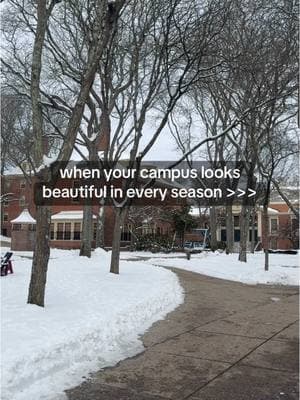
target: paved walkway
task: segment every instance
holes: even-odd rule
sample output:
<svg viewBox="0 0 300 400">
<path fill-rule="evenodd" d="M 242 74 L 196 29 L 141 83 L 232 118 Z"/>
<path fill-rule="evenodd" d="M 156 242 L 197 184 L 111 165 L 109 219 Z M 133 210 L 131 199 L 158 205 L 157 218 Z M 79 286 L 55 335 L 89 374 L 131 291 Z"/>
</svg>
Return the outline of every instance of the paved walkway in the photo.
<svg viewBox="0 0 300 400">
<path fill-rule="evenodd" d="M 153 325 L 142 338 L 146 351 L 133 358 L 124 360 L 114 367 L 98 372 L 90 379 L 74 389 L 67 391 L 69 400 L 186 400 L 298 400 L 298 292 L 296 288 L 272 286 L 251 286 L 207 277 L 190 272 L 174 269 L 187 293 L 184 304 L 168 315 L 166 319 Z"/>
</svg>

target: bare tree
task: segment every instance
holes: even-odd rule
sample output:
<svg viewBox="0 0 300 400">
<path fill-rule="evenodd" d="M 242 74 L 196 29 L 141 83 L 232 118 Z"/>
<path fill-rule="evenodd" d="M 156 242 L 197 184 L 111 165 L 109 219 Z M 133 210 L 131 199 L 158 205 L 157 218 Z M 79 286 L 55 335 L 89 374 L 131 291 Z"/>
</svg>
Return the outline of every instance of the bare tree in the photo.
<svg viewBox="0 0 300 400">
<path fill-rule="evenodd" d="M 134 37 L 132 53 L 138 56 L 137 60 L 134 64 L 134 70 L 132 83 L 128 88 L 125 99 L 123 92 L 118 100 L 120 104 L 127 104 L 130 98 L 128 118 L 124 120 L 120 131 L 116 131 L 112 138 L 108 161 L 114 165 L 124 151 L 129 151 L 129 161 L 126 167 L 139 169 L 141 162 L 148 153 L 167 124 L 171 113 L 180 98 L 188 92 L 192 84 L 201 79 L 216 67 L 208 63 L 208 53 L 216 40 L 228 9 L 228 3 L 210 2 L 204 10 L 199 10 L 196 3 L 181 1 L 171 1 L 164 4 L 163 11 L 160 4 L 154 2 L 141 4 L 137 9 L 139 14 L 131 28 Z M 115 203 L 115 212 L 116 216 L 112 251 L 111 272 L 119 273 L 120 228 L 125 217 L 129 203 L 128 198 L 120 203 Z M 147 121 L 154 112 L 156 123 L 152 128 L 151 134 L 142 148 L 141 141 Z M 126 180 L 125 189 L 136 185 L 136 180 Z M 149 6 L 149 12 L 145 11 Z M 220 21 L 219 25 L 214 22 Z M 123 131 L 126 125 L 127 130 Z"/>
<path fill-rule="evenodd" d="M 115 29 L 120 11 L 124 2 L 120 1 L 112 4 L 107 1 L 100 0 L 94 3 L 93 10 L 87 17 L 92 27 L 88 48 L 81 60 L 81 70 L 79 74 L 80 78 L 77 82 L 77 89 L 75 99 L 71 108 L 64 108 L 65 100 L 47 92 L 42 87 L 42 71 L 45 61 L 42 54 L 46 47 L 45 40 L 47 34 L 48 41 L 47 49 L 52 55 L 58 65 L 63 68 L 61 60 L 66 61 L 65 56 L 59 46 L 55 47 L 56 40 L 51 35 L 51 26 L 55 27 L 55 17 L 51 20 L 51 16 L 57 1 L 53 1 L 47 6 L 46 0 L 40 0 L 36 7 L 29 2 L 26 7 L 12 0 L 10 2 L 19 18 L 21 25 L 33 33 L 33 45 L 31 71 L 29 78 L 25 65 L 21 61 L 22 56 L 14 46 L 9 46 L 15 42 L 14 32 L 10 36 L 10 41 L 8 41 L 8 49 L 3 62 L 9 77 L 14 77 L 16 81 L 8 80 L 7 86 L 31 98 L 32 106 L 32 117 L 33 137 L 36 142 L 35 151 L 35 176 L 37 181 L 47 179 L 50 171 L 43 163 L 44 159 L 44 152 L 41 144 L 45 121 L 43 106 L 50 106 L 57 109 L 62 109 L 67 115 L 67 123 L 63 136 L 62 144 L 58 152 L 57 161 L 67 162 L 70 158 L 75 145 L 77 135 L 91 87 L 93 83 L 99 61 L 112 33 Z M 50 215 L 48 207 L 37 206 L 36 225 L 37 236 L 36 240 L 28 298 L 29 303 L 44 306 L 45 289 L 49 254 L 49 235 Z M 69 2 L 68 6 L 69 16 L 74 9 L 78 10 L 74 17 L 81 18 L 77 23 L 82 21 L 82 16 L 78 11 L 80 4 L 76 2 Z M 24 77 L 17 68 L 23 66 Z"/>
<path fill-rule="evenodd" d="M 295 79 L 297 64 L 297 25 L 294 18 L 297 11 L 296 5 L 292 1 L 287 4 L 277 0 L 271 7 L 266 1 L 262 0 L 254 3 L 244 2 L 232 2 L 232 8 L 226 23 L 223 27 L 218 43 L 218 51 L 222 56 L 222 70 L 218 73 L 218 78 L 209 80 L 196 87 L 196 93 L 204 93 L 200 102 L 201 118 L 204 123 L 207 137 L 195 144 L 196 140 L 185 149 L 183 157 L 176 163 L 172 167 L 208 143 L 213 143 L 211 149 L 222 149 L 222 158 L 226 155 L 226 150 L 244 161 L 248 178 L 247 186 L 253 187 L 258 170 L 259 159 L 265 155 L 265 146 L 270 146 L 274 138 L 273 133 L 275 125 L 281 124 L 295 115 L 293 96 L 297 87 Z M 246 261 L 247 242 L 249 227 L 250 209 L 245 198 L 241 213 L 241 235 L 239 261 Z M 229 213 L 228 222 L 233 220 Z M 229 223 L 228 230 L 233 231 Z M 205 117 L 210 114 L 210 118 Z"/>
</svg>

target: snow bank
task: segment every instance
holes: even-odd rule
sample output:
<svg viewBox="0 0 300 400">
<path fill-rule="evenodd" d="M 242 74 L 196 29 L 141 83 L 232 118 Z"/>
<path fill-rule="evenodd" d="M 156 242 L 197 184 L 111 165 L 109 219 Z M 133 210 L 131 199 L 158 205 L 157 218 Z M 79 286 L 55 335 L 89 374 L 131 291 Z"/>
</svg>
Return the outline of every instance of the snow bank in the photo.
<svg viewBox="0 0 300 400">
<path fill-rule="evenodd" d="M 109 273 L 109 254 L 102 250 L 97 250 L 90 259 L 79 257 L 77 251 L 52 250 L 49 266 L 45 308 L 26 304 L 27 292 L 30 275 L 31 260 L 22 256 L 21 251 L 14 255 L 14 274 L 1 278 L 2 294 L 2 400 L 57 399 L 65 398 L 62 390 L 80 383 L 83 377 L 90 372 L 114 364 L 120 360 L 133 355 L 144 349 L 138 337 L 156 321 L 163 318 L 183 301 L 183 292 L 176 275 L 166 269 L 154 267 L 141 262 L 121 262 L 119 276 Z"/>
<path fill-rule="evenodd" d="M 3 242 L 11 243 L 11 238 L 9 237 L 5 237 L 7 236 L 0 235 L 0 241 Z"/>
<path fill-rule="evenodd" d="M 242 263 L 237 260 L 238 254 L 227 255 L 223 253 L 214 253 L 204 252 L 200 254 L 191 255 L 191 261 L 184 258 L 177 258 L 167 259 L 163 257 L 160 258 L 156 257 L 146 261 L 151 264 L 174 267 L 191 271 L 205 275 L 222 279 L 236 281 L 248 284 L 270 284 L 293 285 L 298 285 L 299 281 L 299 255 L 273 254 L 269 254 L 270 264 L 269 272 L 264 271 L 264 255 L 262 252 L 254 254 L 247 254 L 248 263 Z"/>
</svg>

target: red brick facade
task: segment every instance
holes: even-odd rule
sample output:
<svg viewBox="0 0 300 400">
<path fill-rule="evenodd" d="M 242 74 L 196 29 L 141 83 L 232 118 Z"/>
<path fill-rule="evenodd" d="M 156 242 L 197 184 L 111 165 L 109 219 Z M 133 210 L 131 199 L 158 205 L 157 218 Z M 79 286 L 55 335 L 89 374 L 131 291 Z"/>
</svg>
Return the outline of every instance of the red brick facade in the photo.
<svg viewBox="0 0 300 400">
<path fill-rule="evenodd" d="M 33 218 L 35 218 L 36 210 L 33 198 L 33 187 L 25 179 L 22 175 L 7 175 L 1 177 L 2 194 L 10 194 L 2 205 L 1 216 L 1 233 L 6 236 L 11 237 L 11 220 L 16 219 L 25 207 L 28 209 Z M 299 247 L 299 233 L 296 220 L 286 204 L 281 202 L 269 204 L 271 209 L 279 211 L 269 215 L 269 220 L 270 224 L 269 229 L 269 247 L 273 249 L 290 249 Z M 114 216 L 113 207 L 105 206 L 104 236 L 105 246 L 110 248 L 113 238 Z M 63 240 L 51 239 L 51 247 L 70 249 L 80 248 L 80 239 L 74 240 L 72 237 L 68 240 Z M 52 215 L 63 211 L 82 210 L 82 206 L 75 203 L 71 206 L 61 205 L 52 206 Z M 156 232 L 164 234 L 171 233 L 172 228 L 168 222 L 157 221 L 155 225 Z M 130 244 L 129 234 L 124 233 L 121 246 L 126 246 Z M 266 234 L 261 230 L 261 239 L 263 246 L 266 244 L 265 240 Z M 94 214 L 99 213 L 99 207 L 94 205 L 93 210 Z"/>
<path fill-rule="evenodd" d="M 34 250 L 35 238 L 35 231 L 31 230 L 28 230 L 29 226 L 25 226 L 22 230 L 12 232 L 11 241 L 11 248 L 12 250 L 23 251 L 32 251 Z"/>
<path fill-rule="evenodd" d="M 22 175 L 8 175 L 1 177 L 1 181 L 2 193 L 10 193 L 2 205 L 1 214 L 1 233 L 5 236 L 11 237 L 12 225 L 10 221 L 19 216 L 22 211 L 26 208 L 28 209 L 33 218 L 35 218 L 36 212 L 33 195 L 33 188 L 31 184 L 24 179 Z M 104 231 L 105 246 L 111 246 L 113 236 L 114 216 L 113 208 L 108 206 L 109 207 L 105 207 L 105 222 L 104 226 L 105 232 Z M 80 248 L 80 240 L 51 240 L 51 247 L 72 249 L 73 248 Z M 61 211 L 82 210 L 82 206 L 75 204 L 71 206 L 52 206 L 51 209 L 53 215 Z M 93 214 L 98 214 L 99 207 L 93 207 Z"/>
<path fill-rule="evenodd" d="M 5 236 L 11 237 L 12 229 L 12 225 L 10 221 L 18 217 L 23 210 L 27 208 L 32 217 L 35 218 L 36 212 L 36 208 L 34 202 L 33 186 L 24 179 L 22 175 L 7 175 L 1 177 L 1 185 L 3 193 L 10 193 L 2 207 L 1 216 L 1 233 Z M 114 218 L 114 208 L 106 205 L 104 214 L 105 218 L 104 223 L 104 243 L 106 247 L 111 247 L 113 238 Z M 74 240 L 71 236 L 70 240 L 58 240 L 55 238 L 51 240 L 51 247 L 66 249 L 75 249 L 80 248 L 80 239 Z M 52 216 L 62 211 L 77 211 L 82 210 L 82 206 L 78 204 L 74 203 L 74 205 L 56 205 L 51 207 Z M 170 224 L 159 220 L 156 225 L 156 231 L 165 235 L 170 229 Z M 128 233 L 126 236 L 126 228 L 127 224 L 124 224 L 124 234 L 122 235 L 121 246 L 126 246 L 130 245 L 130 239 Z M 94 215 L 97 215 L 99 211 L 99 206 L 93 206 L 93 211 Z M 96 243 L 93 241 L 92 246 Z"/>
<path fill-rule="evenodd" d="M 294 215 L 289 208 L 288 205 L 282 202 L 276 203 L 270 203 L 270 208 L 279 212 L 269 215 L 269 248 L 274 249 L 279 249 L 286 250 L 290 249 L 299 248 L 299 225 L 297 220 Z M 266 245 L 266 234 L 262 226 L 262 244 L 264 248 Z"/>
<path fill-rule="evenodd" d="M 10 221 L 18 217 L 24 208 L 28 208 L 30 213 L 34 218 L 35 214 L 35 207 L 33 201 L 33 191 L 30 184 L 28 183 L 22 175 L 11 175 L 7 176 L 1 177 L 1 182 L 2 194 L 10 194 L 2 204 L 1 211 L 1 233 L 6 236 L 11 236 L 11 225 Z"/>
</svg>

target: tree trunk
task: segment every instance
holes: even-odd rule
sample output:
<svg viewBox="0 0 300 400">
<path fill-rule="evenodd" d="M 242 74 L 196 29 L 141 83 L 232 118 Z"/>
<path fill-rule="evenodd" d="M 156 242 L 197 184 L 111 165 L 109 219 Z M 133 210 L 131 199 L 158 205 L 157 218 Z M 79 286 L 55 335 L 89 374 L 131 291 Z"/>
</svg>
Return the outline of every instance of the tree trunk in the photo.
<svg viewBox="0 0 300 400">
<path fill-rule="evenodd" d="M 251 232 L 251 253 L 254 254 L 255 250 L 255 244 L 256 246 L 255 239 L 255 225 L 256 211 L 255 206 L 252 207 L 252 211 Z"/>
<path fill-rule="evenodd" d="M 49 208 L 45 206 L 37 206 L 36 221 L 36 237 L 31 274 L 27 303 L 44 307 L 44 302 L 48 263 L 50 254 L 49 239 L 50 225 L 51 213 Z"/>
<path fill-rule="evenodd" d="M 279 194 L 286 203 L 290 209 L 294 214 L 298 222 L 299 220 L 299 209 L 295 206 L 281 189 L 276 179 L 271 179 L 271 181 L 274 185 Z"/>
<path fill-rule="evenodd" d="M 268 271 L 269 269 L 269 228 L 268 211 L 268 207 L 269 206 L 265 205 L 263 207 L 263 212 L 262 223 L 263 221 L 262 227 L 262 231 L 265 236 L 264 246 L 265 262 L 265 268 L 264 266 L 265 271 Z"/>
<path fill-rule="evenodd" d="M 104 235 L 105 215 L 105 207 L 102 205 L 100 205 L 99 212 L 97 217 L 97 221 L 96 238 L 95 248 L 104 248 L 105 245 L 104 240 Z"/>
<path fill-rule="evenodd" d="M 265 195 L 263 206 L 262 225 L 262 236 L 265 235 L 264 247 L 265 261 L 265 265 L 264 267 L 265 271 L 269 271 L 269 239 L 270 241 L 269 234 L 269 225 L 268 208 L 271 189 L 271 179 L 268 179 L 266 186 Z"/>
<path fill-rule="evenodd" d="M 212 206 L 210 209 L 210 240 L 211 250 L 214 251 L 217 249 L 217 231 L 216 214 L 216 210 L 215 206 Z"/>
<path fill-rule="evenodd" d="M 117 6 L 114 16 L 111 15 L 110 8 L 106 9 L 106 2 L 101 6 L 96 19 L 97 25 L 94 32 L 96 40 L 94 40 L 89 48 L 88 59 L 79 92 L 69 120 L 65 134 L 65 139 L 57 158 L 58 161 L 68 161 L 72 153 L 84 110 L 101 56 L 106 47 L 112 32 L 114 32 L 119 13 L 124 3 L 120 2 Z M 43 153 L 41 152 L 42 146 L 43 125 L 42 111 L 40 104 L 40 78 L 42 67 L 41 59 L 47 23 L 51 12 L 57 1 L 51 2 L 47 12 L 46 5 L 46 0 L 37 1 L 38 6 L 37 13 L 37 25 L 33 49 L 31 75 L 32 128 L 35 141 L 35 145 L 33 151 L 36 158 L 36 167 L 41 165 Z M 28 296 L 28 303 L 44 306 L 44 298 L 47 273 L 47 266 L 50 252 L 49 245 L 50 212 L 47 207 L 37 206 L 36 229 L 36 241 L 33 259 L 31 277 Z"/>
<path fill-rule="evenodd" d="M 239 261 L 243 262 L 247 262 L 247 243 L 249 231 L 249 208 L 248 206 L 244 204 L 241 211 L 240 216 L 240 240 L 239 257 Z"/>
<path fill-rule="evenodd" d="M 111 261 L 110 272 L 115 274 L 119 274 L 119 269 L 120 249 L 121 233 L 121 229 L 125 214 L 125 210 L 120 208 L 115 208 L 115 219 L 113 237 L 112 248 Z"/>
<path fill-rule="evenodd" d="M 80 256 L 85 256 L 90 258 L 91 256 L 92 243 L 93 227 L 93 221 L 92 206 L 90 205 L 85 205 L 83 209 L 83 219 L 82 234 L 81 241 Z"/>
<path fill-rule="evenodd" d="M 181 247 L 184 247 L 185 242 L 186 226 L 186 221 L 184 224 L 184 227 L 181 233 Z"/>
<path fill-rule="evenodd" d="M 42 0 L 37 3 L 37 22 L 34 42 L 32 54 L 30 90 L 31 97 L 32 119 L 32 130 L 34 141 L 33 149 L 32 150 L 36 167 L 40 166 L 43 160 L 43 149 L 42 145 L 43 137 L 43 120 L 42 109 L 40 101 L 40 78 L 42 70 L 42 55 L 47 24 L 51 12 L 55 4 L 53 1 L 47 12 L 47 0 Z M 27 302 L 33 304 L 44 307 L 45 287 L 46 286 L 48 262 L 50 253 L 49 242 L 50 221 L 51 215 L 50 208 L 43 206 L 37 206 L 36 213 L 36 238 L 31 273 Z M 42 176 L 47 176 L 47 171 L 42 172 Z"/>
<path fill-rule="evenodd" d="M 233 253 L 234 241 L 234 230 L 233 221 L 232 206 L 231 204 L 226 206 L 226 254 L 228 254 Z"/>
<path fill-rule="evenodd" d="M 43 158 L 43 132 L 44 134 L 43 125 L 43 118 L 41 102 L 40 87 L 40 79 L 42 71 L 42 56 L 47 25 L 50 14 L 55 2 L 47 12 L 47 0 L 41 0 L 37 2 L 37 21 L 34 44 L 33 47 L 31 65 L 31 78 L 30 91 L 31 99 L 32 121 L 32 132 L 34 140 L 33 152 L 34 156 L 35 165 L 39 167 L 42 162 Z"/>
</svg>

